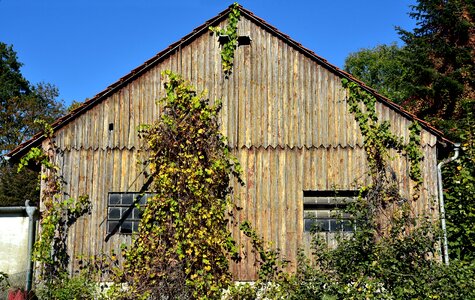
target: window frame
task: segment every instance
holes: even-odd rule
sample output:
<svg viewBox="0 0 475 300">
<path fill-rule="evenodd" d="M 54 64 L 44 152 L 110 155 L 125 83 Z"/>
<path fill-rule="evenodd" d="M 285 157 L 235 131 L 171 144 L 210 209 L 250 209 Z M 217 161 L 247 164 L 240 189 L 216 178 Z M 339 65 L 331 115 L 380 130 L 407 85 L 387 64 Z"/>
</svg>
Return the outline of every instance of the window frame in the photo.
<svg viewBox="0 0 475 300">
<path fill-rule="evenodd" d="M 342 211 L 348 204 L 355 201 L 359 193 L 359 190 L 307 190 L 303 192 L 303 233 L 349 233 L 354 232 L 355 227 L 351 222 L 351 215 Z M 315 225 L 319 223 L 323 225 L 320 227 Z"/>
<path fill-rule="evenodd" d="M 151 193 L 129 192 L 109 192 L 107 198 L 107 212 L 106 233 L 108 236 L 117 233 L 126 235 L 130 235 L 138 231 L 138 226 L 141 219 L 143 206 L 146 205 L 147 200 L 155 195 Z"/>
</svg>

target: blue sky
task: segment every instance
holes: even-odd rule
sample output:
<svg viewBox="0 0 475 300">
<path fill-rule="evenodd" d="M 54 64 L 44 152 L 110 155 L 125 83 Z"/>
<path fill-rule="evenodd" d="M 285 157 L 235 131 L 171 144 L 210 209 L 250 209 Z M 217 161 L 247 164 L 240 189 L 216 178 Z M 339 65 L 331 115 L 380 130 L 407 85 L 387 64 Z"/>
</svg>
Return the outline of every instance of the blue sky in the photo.
<svg viewBox="0 0 475 300">
<path fill-rule="evenodd" d="M 67 104 L 73 100 L 82 101 L 93 96 L 166 47 L 191 31 L 229 6 L 234 1 L 202 0 L 189 1 L 131 0 L 0 0 L 0 41 L 13 45 L 23 66 L 22 73 L 31 83 L 48 82 L 58 86 L 61 98 Z M 408 13 L 415 0 L 315 0 L 311 1 L 295 0 L 241 0 L 240 4 L 280 30 L 335 65 L 343 67 L 345 56 L 360 49 L 373 47 L 379 44 L 399 41 L 395 26 L 411 30 L 415 25 L 415 21 L 409 18 Z"/>
</svg>

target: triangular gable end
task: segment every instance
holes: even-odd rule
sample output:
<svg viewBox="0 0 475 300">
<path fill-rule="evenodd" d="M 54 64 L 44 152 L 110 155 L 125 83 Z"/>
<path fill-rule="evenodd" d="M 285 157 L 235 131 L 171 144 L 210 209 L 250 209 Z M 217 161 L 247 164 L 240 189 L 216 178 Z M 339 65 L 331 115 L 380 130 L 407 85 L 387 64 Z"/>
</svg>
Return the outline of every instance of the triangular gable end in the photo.
<svg viewBox="0 0 475 300">
<path fill-rule="evenodd" d="M 224 20 L 229 13 L 232 5 L 213 18 L 207 21 L 193 30 L 192 32 L 173 44 L 142 64 L 95 96 L 81 105 L 81 106 L 55 121 L 52 125 L 55 131 L 67 125 L 117 91 L 142 75 L 164 60 L 176 51 L 192 42 L 200 36 L 204 34 L 209 34 L 209 26 L 215 26 Z M 428 123 L 420 119 L 367 86 L 362 82 L 322 58 L 289 37 L 274 27 L 241 6 L 239 6 L 241 16 L 248 19 L 265 30 L 316 62 L 329 71 L 341 78 L 345 78 L 358 83 L 361 87 L 375 96 L 379 102 L 390 108 L 406 118 L 410 120 L 414 120 L 420 123 L 424 129 L 437 137 L 437 141 L 441 144 L 447 143 L 452 144 L 452 142 L 445 138 L 440 131 L 433 127 Z M 44 138 L 42 133 L 38 133 L 29 140 L 23 143 L 8 153 L 6 157 L 12 158 L 15 161 L 25 154 L 31 147 L 38 146 Z"/>
</svg>

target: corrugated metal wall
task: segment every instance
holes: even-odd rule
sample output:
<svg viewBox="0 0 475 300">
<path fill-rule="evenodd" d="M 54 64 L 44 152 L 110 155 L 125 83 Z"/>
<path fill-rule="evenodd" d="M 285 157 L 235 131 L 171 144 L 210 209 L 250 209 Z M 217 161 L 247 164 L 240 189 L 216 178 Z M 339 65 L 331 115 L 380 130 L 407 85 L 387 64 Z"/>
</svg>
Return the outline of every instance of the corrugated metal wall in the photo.
<svg viewBox="0 0 475 300">
<path fill-rule="evenodd" d="M 353 116 L 349 114 L 339 77 L 261 27 L 242 16 L 239 26 L 239 35 L 251 35 L 251 44 L 238 47 L 235 54 L 234 73 L 226 80 L 221 71 L 220 47 L 216 37 L 207 33 L 200 35 L 190 43 L 182 45 L 176 52 L 57 132 L 56 141 L 62 152 L 60 160 L 66 183 L 66 192 L 73 197 L 88 193 L 94 204 L 92 215 L 82 219 L 72 228 L 70 236 L 71 255 L 99 253 L 117 249 L 122 242 L 130 242 L 130 236 L 116 235 L 106 244 L 107 192 L 138 191 L 144 181 L 135 159 L 140 142 L 137 136 L 137 125 L 153 122 L 161 111 L 156 101 L 164 95 L 160 74 L 162 70 L 170 69 L 181 74 L 200 90 L 207 89 L 210 99 L 222 98 L 223 106 L 221 114 L 222 129 L 243 167 L 244 187 L 235 186 L 235 199 L 243 209 L 238 215 L 238 221 L 250 220 L 265 239 L 271 241 L 295 264 L 297 249 L 304 246 L 306 238 L 303 232 L 303 190 L 353 189 L 365 183 L 366 163 L 361 136 Z M 423 130 L 422 137 L 425 157 L 423 169 L 425 182 L 421 201 L 413 206 L 418 211 L 424 210 L 436 194 L 435 166 L 436 162 L 436 137 Z M 378 103 L 377 110 L 382 119 L 391 121 L 394 134 L 407 138 L 410 121 L 384 105 Z M 255 274 L 250 248 L 242 250 L 249 253 L 247 263 L 231 267 L 237 279 L 252 279 Z M 392 162 L 403 190 L 409 195 L 408 166 L 405 157 Z M 235 227 L 234 234 L 238 241 L 244 240 Z"/>
</svg>

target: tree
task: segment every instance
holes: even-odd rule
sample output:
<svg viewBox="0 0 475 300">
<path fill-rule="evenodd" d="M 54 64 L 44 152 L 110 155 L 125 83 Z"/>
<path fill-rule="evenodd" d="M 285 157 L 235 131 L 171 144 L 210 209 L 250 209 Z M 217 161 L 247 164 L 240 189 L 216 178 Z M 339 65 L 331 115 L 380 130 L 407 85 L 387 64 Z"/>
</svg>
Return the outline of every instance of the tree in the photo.
<svg viewBox="0 0 475 300">
<path fill-rule="evenodd" d="M 411 97 L 410 108 L 423 118 L 433 120 L 437 122 L 454 120 L 465 115 L 463 102 L 469 99 L 475 99 L 475 25 L 474 21 L 475 15 L 475 5 L 474 1 L 456 0 L 447 1 L 439 0 L 419 0 L 418 4 L 412 7 L 414 11 L 409 15 L 417 21 L 417 27 L 411 32 L 399 29 L 400 36 L 405 43 L 404 51 L 405 63 L 409 75 L 405 79 L 409 81 Z"/>
<path fill-rule="evenodd" d="M 404 80 L 406 76 L 407 70 L 403 64 L 403 49 L 394 44 L 388 45 L 379 45 L 373 48 L 362 49 L 357 52 L 351 53 L 345 60 L 345 64 L 344 69 L 361 80 L 369 86 L 377 90 L 383 95 L 398 103 L 402 102 L 408 97 L 407 88 Z"/>
<path fill-rule="evenodd" d="M 417 27 L 411 32 L 398 28 L 401 38 L 405 44 L 400 48 L 395 45 L 380 45 L 372 49 L 364 49 L 350 55 L 345 61 L 345 69 L 377 90 L 397 102 L 403 101 L 404 106 L 417 114 L 421 118 L 432 121 L 443 127 L 449 135 L 453 121 L 465 116 L 468 108 L 464 103 L 475 98 L 475 29 L 474 21 L 475 15 L 475 5 L 473 1 L 455 0 L 450 1 L 436 0 L 420 0 L 418 4 L 412 7 L 413 12 L 409 15 L 417 20 Z"/>
<path fill-rule="evenodd" d="M 22 205 L 26 199 L 35 200 L 39 197 L 36 191 L 36 181 L 37 173 L 27 170 L 17 174 L 16 167 L 7 165 L 3 158 L 4 154 L 29 138 L 35 133 L 41 130 L 41 126 L 35 123 L 36 118 L 51 122 L 63 113 L 63 104 L 56 101 L 58 94 L 57 88 L 50 84 L 42 83 L 35 86 L 31 85 L 23 76 L 20 69 L 22 65 L 19 61 L 13 47 L 0 42 L 0 154 L 2 158 L 0 162 L 0 205 Z"/>
<path fill-rule="evenodd" d="M 417 26 L 412 33 L 400 29 L 401 38 L 406 44 L 405 49 L 406 67 L 409 71 L 407 79 L 412 87 L 409 107 L 421 117 L 433 122 L 441 127 L 449 137 L 463 145 L 460 159 L 453 165 L 447 167 L 444 174 L 446 180 L 445 191 L 450 253 L 452 257 L 467 260 L 474 259 L 475 241 L 475 151 L 474 130 L 475 92 L 475 2 L 462 0 L 443 1 L 439 0 L 419 0 L 418 4 L 413 7 L 413 11 L 410 15 L 418 21 Z"/>
<path fill-rule="evenodd" d="M 141 135 L 147 143 L 146 152 L 149 158 L 144 162 L 149 165 L 153 182 L 150 190 L 156 195 L 147 200 L 140 224 L 138 234 L 130 248 L 126 250 L 123 277 L 129 284 L 133 299 L 212 299 L 219 298 L 223 288 L 227 286 L 231 279 L 228 257 L 237 258 L 237 249 L 228 228 L 228 210 L 232 208 L 230 200 L 230 175 L 239 176 L 240 168 L 236 159 L 231 156 L 225 139 L 219 131 L 218 116 L 221 104 L 210 106 L 203 93 L 199 94 L 179 76 L 167 71 L 168 79 L 165 84 L 166 96 L 161 100 L 164 105 L 162 115 L 156 123 L 142 128 Z"/>
</svg>

